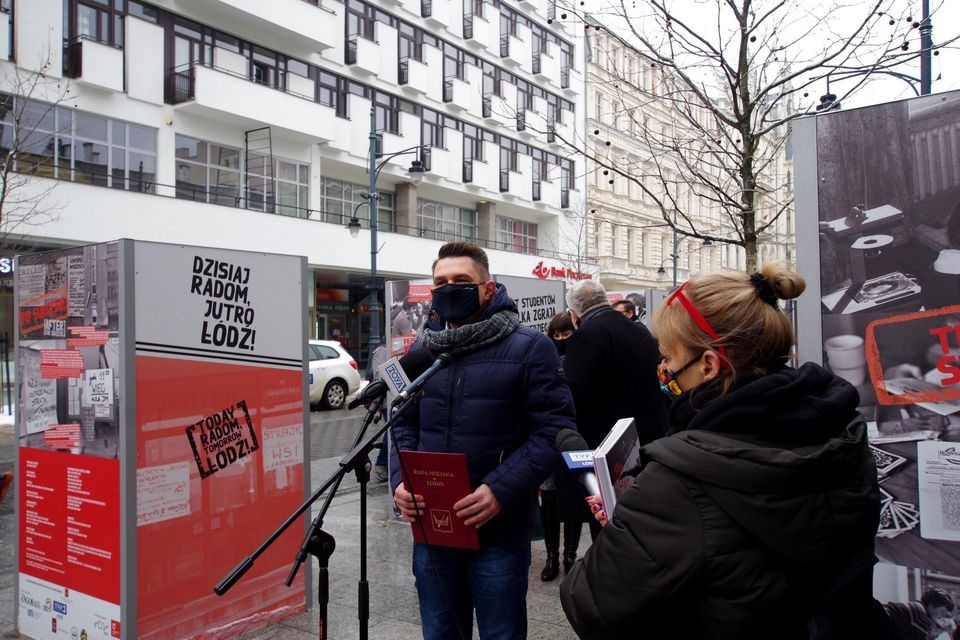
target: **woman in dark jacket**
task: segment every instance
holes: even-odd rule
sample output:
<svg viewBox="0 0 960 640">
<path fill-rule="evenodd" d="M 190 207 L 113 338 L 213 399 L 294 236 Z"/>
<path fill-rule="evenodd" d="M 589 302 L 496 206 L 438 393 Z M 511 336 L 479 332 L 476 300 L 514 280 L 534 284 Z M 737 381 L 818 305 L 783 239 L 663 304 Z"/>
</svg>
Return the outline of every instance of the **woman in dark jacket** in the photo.
<svg viewBox="0 0 960 640">
<path fill-rule="evenodd" d="M 655 327 L 663 358 L 660 370 L 661 387 L 676 398 L 670 412 L 670 435 L 642 448 L 643 467 L 633 486 L 621 496 L 603 532 L 561 585 L 562 604 L 568 619 L 581 638 L 808 638 L 810 624 L 838 626 L 839 637 L 871 637 L 873 541 L 879 518 L 877 480 L 854 387 L 817 365 L 807 364 L 796 370 L 785 365 L 793 342 L 792 329 L 776 300 L 795 298 L 805 289 L 803 278 L 780 263 L 764 267 L 762 274 L 718 273 L 696 277 L 679 288 L 656 310 Z"/>
</svg>

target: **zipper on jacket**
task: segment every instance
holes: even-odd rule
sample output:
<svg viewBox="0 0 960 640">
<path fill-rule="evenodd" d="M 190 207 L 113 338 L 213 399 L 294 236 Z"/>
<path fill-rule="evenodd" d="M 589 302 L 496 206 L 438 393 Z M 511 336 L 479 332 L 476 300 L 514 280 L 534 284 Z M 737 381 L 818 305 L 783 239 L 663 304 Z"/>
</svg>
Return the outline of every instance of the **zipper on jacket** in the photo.
<svg viewBox="0 0 960 640">
<path fill-rule="evenodd" d="M 446 453 L 451 451 L 451 443 L 453 424 L 454 405 L 455 405 L 457 396 L 456 392 L 462 383 L 462 377 L 456 367 L 456 364 L 453 364 L 450 370 L 451 376 L 450 376 L 448 413 L 446 429 L 445 449 Z"/>
</svg>

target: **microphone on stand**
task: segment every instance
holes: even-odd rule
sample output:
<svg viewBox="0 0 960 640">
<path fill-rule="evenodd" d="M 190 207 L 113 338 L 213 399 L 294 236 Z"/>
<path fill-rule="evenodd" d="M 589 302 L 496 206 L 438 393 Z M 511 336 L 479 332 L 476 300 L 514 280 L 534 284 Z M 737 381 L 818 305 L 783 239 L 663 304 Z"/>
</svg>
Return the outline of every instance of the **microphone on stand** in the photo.
<svg viewBox="0 0 960 640">
<path fill-rule="evenodd" d="M 399 358 L 391 358 L 377 368 L 377 379 L 366 386 L 348 405 L 348 409 L 353 409 L 358 406 L 378 399 L 389 393 L 394 398 L 409 385 L 411 378 L 416 379 L 429 369 L 434 362 L 432 357 L 424 348 L 411 351 Z"/>
<path fill-rule="evenodd" d="M 453 361 L 453 357 L 448 353 L 441 353 L 426 370 L 402 390 L 398 395 L 398 399 L 406 400 L 420 391 L 427 381 L 440 370 L 447 366 Z"/>
</svg>

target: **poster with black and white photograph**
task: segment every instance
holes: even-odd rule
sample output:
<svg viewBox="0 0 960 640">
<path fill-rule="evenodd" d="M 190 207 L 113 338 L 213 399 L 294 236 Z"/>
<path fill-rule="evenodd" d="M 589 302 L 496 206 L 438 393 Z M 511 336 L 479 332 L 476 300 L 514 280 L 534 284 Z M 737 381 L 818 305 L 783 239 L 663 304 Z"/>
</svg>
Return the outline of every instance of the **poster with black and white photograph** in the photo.
<svg viewBox="0 0 960 640">
<path fill-rule="evenodd" d="M 119 332 L 118 248 L 115 242 L 26 255 L 18 258 L 18 294 L 17 305 L 19 332 L 18 421 L 21 446 L 115 459 L 118 453 L 119 423 Z"/>
<path fill-rule="evenodd" d="M 819 293 L 823 365 L 857 388 L 882 489 L 881 514 L 875 553 L 885 563 L 960 575 L 960 547 L 950 531 L 944 531 L 944 517 L 933 518 L 932 452 L 960 451 L 960 91 L 851 110 L 820 114 L 816 119 L 815 167 L 798 167 L 798 185 L 803 169 L 815 173 L 820 282 Z M 798 211 L 807 193 L 798 190 Z"/>
</svg>

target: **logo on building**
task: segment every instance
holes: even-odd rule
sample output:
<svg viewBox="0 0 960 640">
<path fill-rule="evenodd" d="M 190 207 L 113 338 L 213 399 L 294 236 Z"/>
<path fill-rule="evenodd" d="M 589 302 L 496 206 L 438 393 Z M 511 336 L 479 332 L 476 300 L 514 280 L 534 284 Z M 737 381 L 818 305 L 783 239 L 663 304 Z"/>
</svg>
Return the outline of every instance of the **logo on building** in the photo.
<svg viewBox="0 0 960 640">
<path fill-rule="evenodd" d="M 592 274 L 581 272 L 565 267 L 547 267 L 541 260 L 532 270 L 533 275 L 541 279 L 548 279 L 548 278 L 577 280 L 592 279 Z"/>
</svg>

